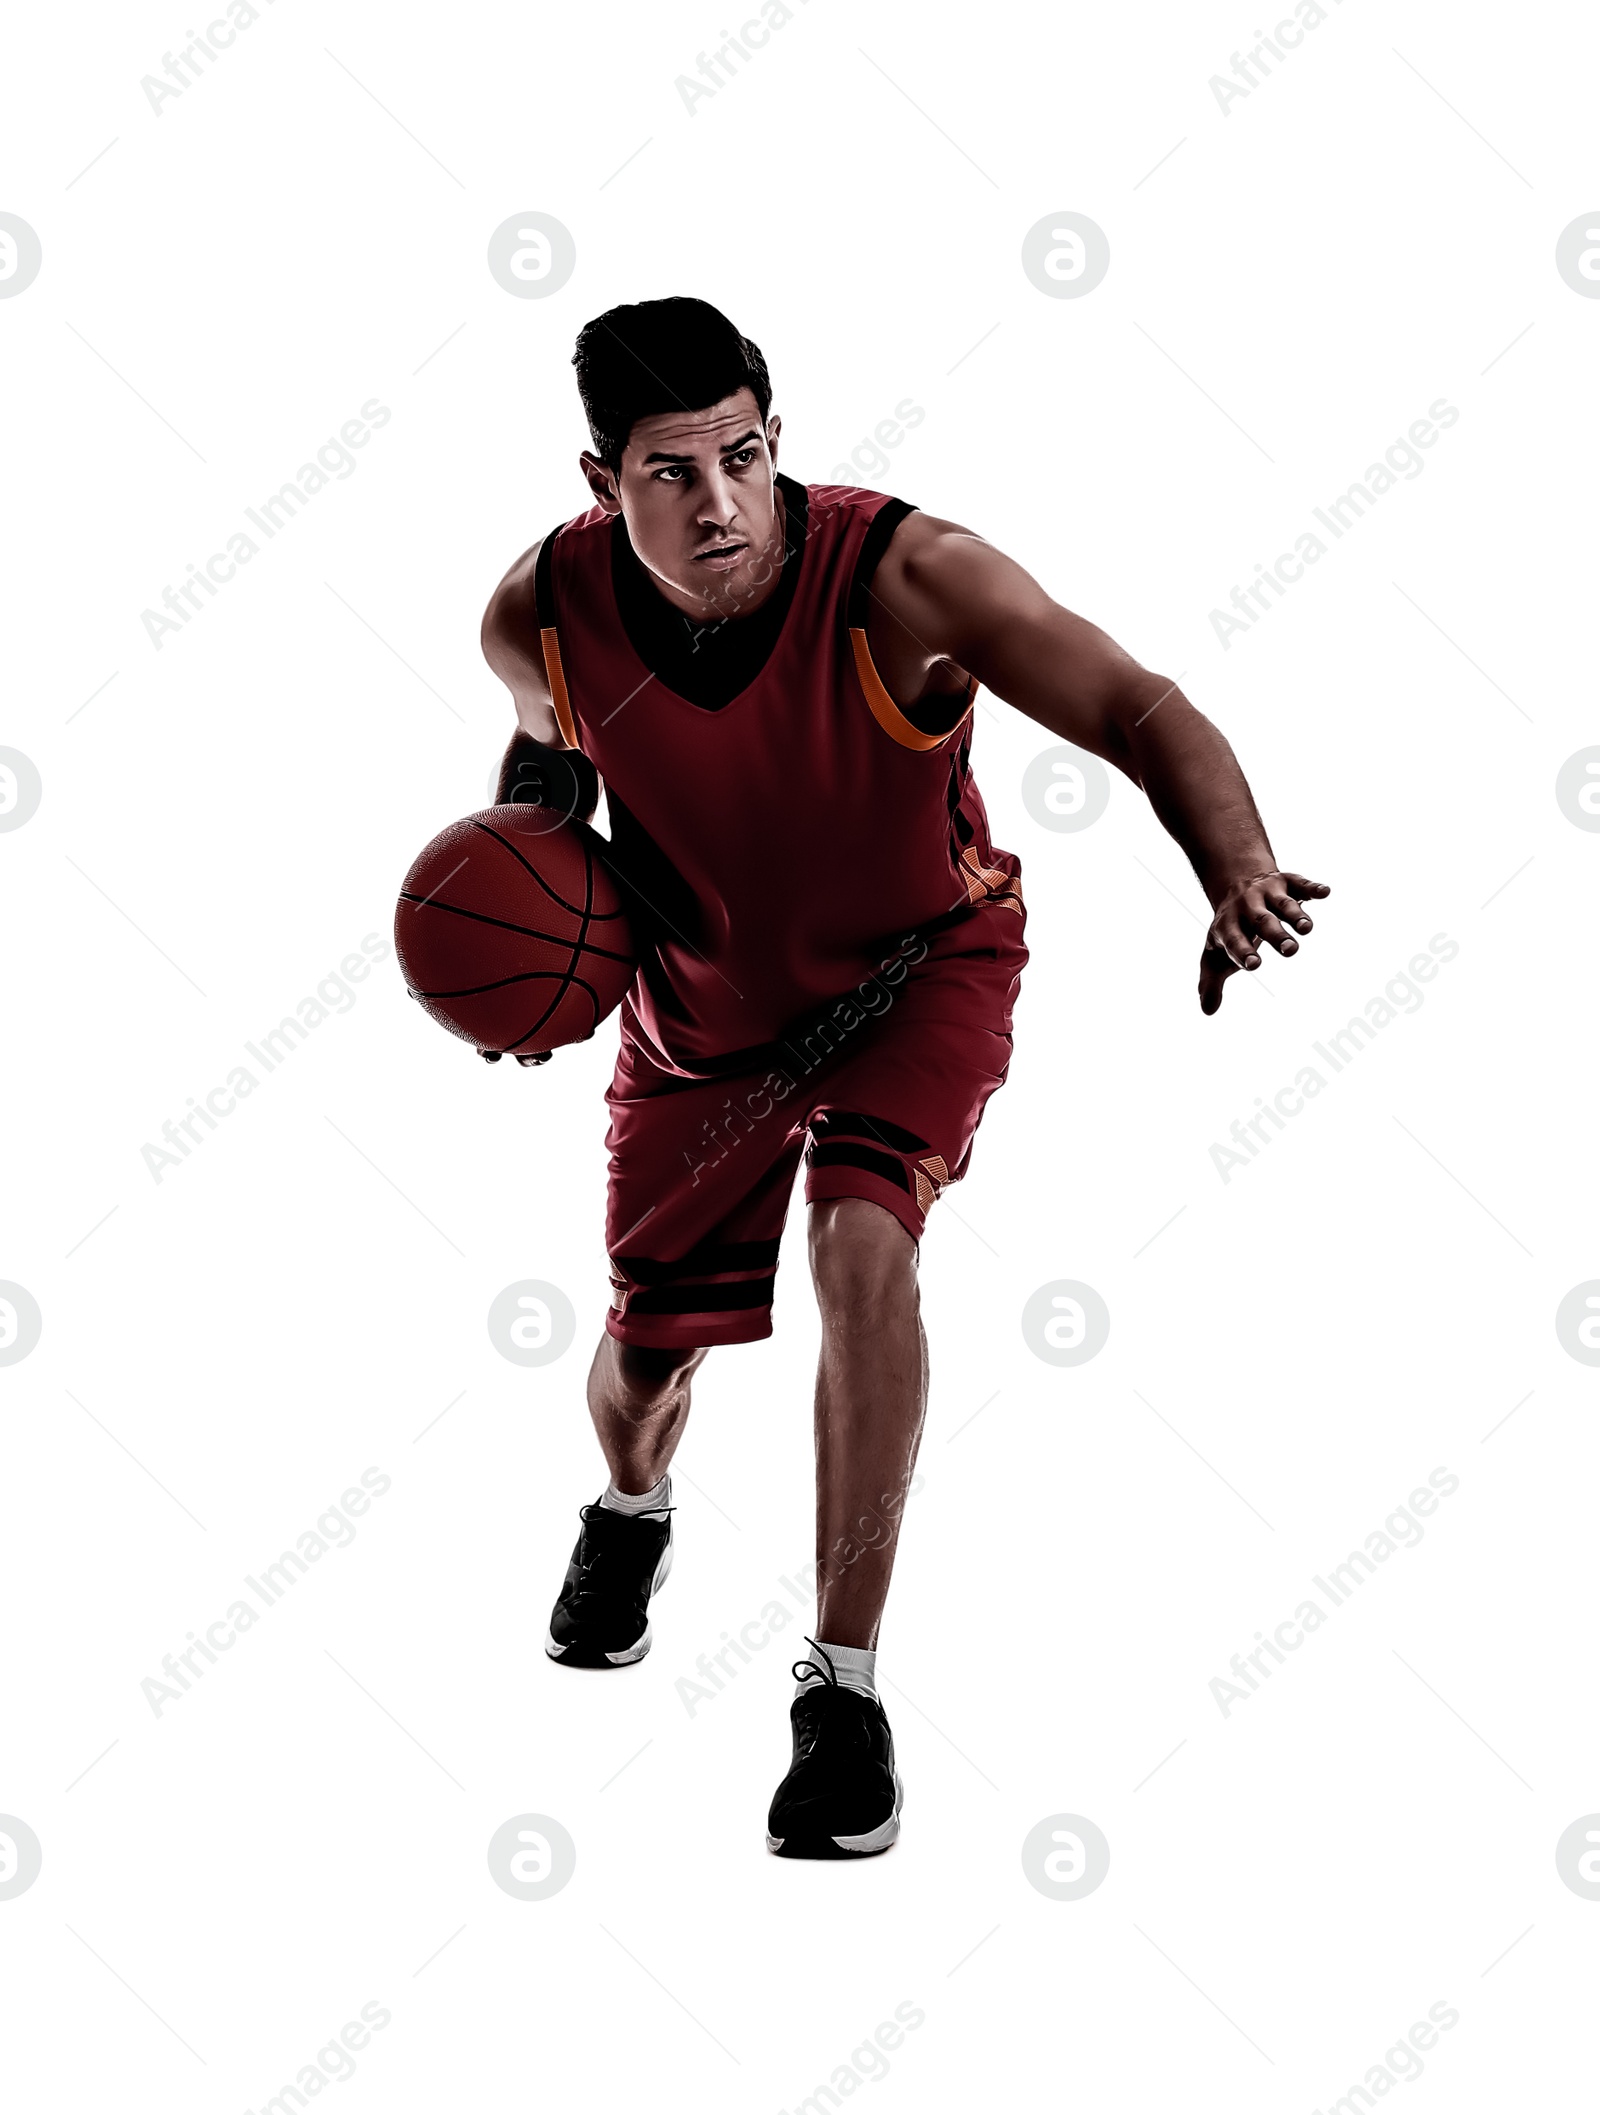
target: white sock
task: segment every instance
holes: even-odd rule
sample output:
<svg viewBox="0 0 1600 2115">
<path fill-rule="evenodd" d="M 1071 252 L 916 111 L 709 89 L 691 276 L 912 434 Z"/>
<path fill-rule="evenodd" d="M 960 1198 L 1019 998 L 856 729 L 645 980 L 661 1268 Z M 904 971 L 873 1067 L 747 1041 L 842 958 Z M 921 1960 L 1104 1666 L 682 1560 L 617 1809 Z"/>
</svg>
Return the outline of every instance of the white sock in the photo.
<svg viewBox="0 0 1600 2115">
<path fill-rule="evenodd" d="M 609 1481 L 598 1502 L 601 1508 L 635 1517 L 645 1516 L 662 1517 L 671 1503 L 670 1472 L 648 1490 L 638 1495 L 620 1492 L 613 1479 Z"/>
<path fill-rule="evenodd" d="M 809 1663 L 822 1669 L 825 1675 L 829 1661 L 840 1686 L 877 1700 L 875 1672 L 877 1654 L 876 1649 L 855 1648 L 823 1642 L 820 1647 L 814 1642 L 808 1655 Z M 797 1692 L 814 1687 L 814 1681 L 797 1684 Z"/>
</svg>

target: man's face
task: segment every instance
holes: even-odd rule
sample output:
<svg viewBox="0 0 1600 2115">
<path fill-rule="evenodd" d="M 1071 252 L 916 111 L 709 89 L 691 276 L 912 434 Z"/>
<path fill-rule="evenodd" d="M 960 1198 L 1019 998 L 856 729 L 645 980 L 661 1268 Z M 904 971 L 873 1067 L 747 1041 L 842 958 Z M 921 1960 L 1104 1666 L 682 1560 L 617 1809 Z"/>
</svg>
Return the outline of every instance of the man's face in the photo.
<svg viewBox="0 0 1600 2115">
<path fill-rule="evenodd" d="M 671 602 L 689 614 L 714 618 L 737 616 L 757 608 L 777 583 L 783 538 L 773 480 L 780 422 L 775 415 L 763 426 L 753 392 L 746 386 L 706 410 L 655 414 L 635 421 L 617 473 L 586 450 L 579 460 L 596 500 L 608 513 L 623 513 L 633 550 Z"/>
</svg>

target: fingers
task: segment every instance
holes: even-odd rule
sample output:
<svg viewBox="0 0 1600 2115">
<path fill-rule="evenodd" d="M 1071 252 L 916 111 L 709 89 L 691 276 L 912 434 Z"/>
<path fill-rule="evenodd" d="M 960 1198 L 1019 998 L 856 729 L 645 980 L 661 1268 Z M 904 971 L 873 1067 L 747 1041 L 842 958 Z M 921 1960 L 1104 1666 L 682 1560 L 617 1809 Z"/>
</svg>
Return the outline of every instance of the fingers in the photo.
<svg viewBox="0 0 1600 2115">
<path fill-rule="evenodd" d="M 1287 956 L 1297 952 L 1297 947 L 1272 914 L 1282 918 L 1295 933 L 1308 935 L 1314 928 L 1314 922 L 1303 907 L 1303 899 L 1321 899 L 1331 894 L 1328 885 L 1294 873 L 1278 873 L 1246 892 L 1243 907 L 1245 920 L 1258 936 L 1273 945 L 1280 954 Z"/>
<path fill-rule="evenodd" d="M 1298 942 L 1273 913 L 1281 910 L 1298 932 L 1310 932 L 1313 924 L 1294 896 L 1277 886 L 1278 876 L 1246 889 L 1234 915 L 1247 940 L 1265 942 L 1286 959 L 1298 953 Z"/>
<path fill-rule="evenodd" d="M 1291 956 L 1298 951 L 1298 942 L 1266 907 L 1265 899 L 1258 908 L 1247 904 L 1246 915 L 1256 937 L 1270 945 L 1282 956 Z"/>
<path fill-rule="evenodd" d="M 1253 907 L 1248 898 L 1238 911 L 1219 914 L 1210 929 L 1202 959 L 1199 991 L 1203 1013 L 1212 1014 L 1220 1007 L 1225 980 L 1237 971 L 1255 972 L 1261 965 L 1260 941 L 1265 941 L 1287 956 L 1297 951 L 1297 942 L 1266 909 L 1259 890 Z"/>
<path fill-rule="evenodd" d="M 1262 892 L 1266 903 L 1290 925 L 1294 931 L 1303 935 L 1314 929 L 1314 923 L 1295 896 L 1288 889 L 1267 885 Z"/>
<path fill-rule="evenodd" d="M 1243 905 L 1238 912 L 1229 911 L 1221 914 L 1214 920 L 1208 937 L 1211 945 L 1222 949 L 1237 967 L 1250 971 L 1259 969 L 1261 958 L 1259 948 L 1246 920 L 1246 914 Z"/>
<path fill-rule="evenodd" d="M 1232 891 L 1213 920 L 1202 955 L 1199 990 L 1202 1011 L 1209 1015 L 1220 1007 L 1225 981 L 1238 970 L 1252 972 L 1260 968 L 1263 947 L 1269 946 L 1285 959 L 1299 952 L 1297 936 L 1313 931 L 1313 921 L 1304 908 L 1304 900 L 1324 898 L 1331 893 L 1328 885 L 1295 873 L 1278 872 Z"/>
<path fill-rule="evenodd" d="M 1237 966 L 1222 947 L 1208 944 L 1203 952 L 1198 989 L 1202 1012 L 1208 1016 L 1214 1014 L 1222 1003 L 1223 987 L 1227 979 L 1236 973 Z"/>
</svg>

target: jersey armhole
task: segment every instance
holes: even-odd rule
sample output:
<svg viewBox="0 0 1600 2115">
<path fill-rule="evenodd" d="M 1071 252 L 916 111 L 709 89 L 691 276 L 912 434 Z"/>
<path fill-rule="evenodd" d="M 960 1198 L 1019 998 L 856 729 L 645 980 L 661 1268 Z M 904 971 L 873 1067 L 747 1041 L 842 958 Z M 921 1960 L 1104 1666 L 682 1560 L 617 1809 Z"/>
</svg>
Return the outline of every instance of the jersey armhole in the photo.
<svg viewBox="0 0 1600 2115">
<path fill-rule="evenodd" d="M 580 748 L 566 684 L 556 623 L 553 581 L 553 549 L 561 524 L 542 540 L 535 567 L 533 584 L 535 611 L 547 681 L 557 722 L 567 748 Z"/>
<path fill-rule="evenodd" d="M 934 698 L 906 710 L 897 705 L 880 678 L 872 659 L 867 632 L 870 585 L 890 541 L 902 521 L 917 508 L 911 503 L 891 498 L 872 519 L 856 563 L 847 603 L 847 628 L 857 675 L 869 706 L 882 728 L 903 746 L 924 752 L 942 746 L 967 718 L 978 686 L 973 676 L 953 713 L 949 699 Z"/>
</svg>

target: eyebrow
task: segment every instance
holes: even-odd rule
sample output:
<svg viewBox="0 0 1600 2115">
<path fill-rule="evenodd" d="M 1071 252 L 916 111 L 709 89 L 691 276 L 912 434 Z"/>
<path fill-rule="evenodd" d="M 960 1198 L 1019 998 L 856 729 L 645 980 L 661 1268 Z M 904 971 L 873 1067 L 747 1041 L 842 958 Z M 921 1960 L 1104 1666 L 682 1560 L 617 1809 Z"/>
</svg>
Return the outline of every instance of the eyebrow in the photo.
<svg viewBox="0 0 1600 2115">
<path fill-rule="evenodd" d="M 647 455 L 643 460 L 646 465 L 659 463 L 691 466 L 696 462 L 696 457 L 655 451 Z M 717 452 L 723 454 L 732 452 L 762 437 L 757 429 L 751 429 L 738 439 L 722 445 Z"/>
</svg>

